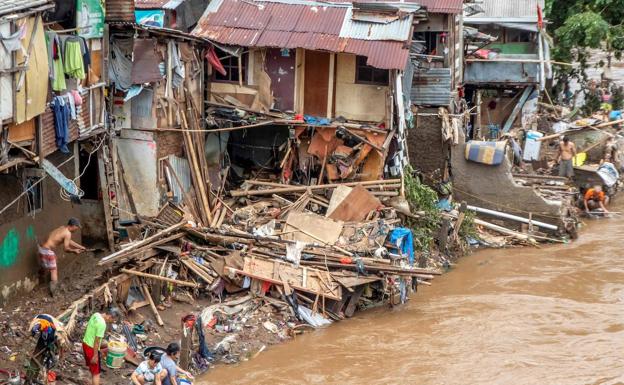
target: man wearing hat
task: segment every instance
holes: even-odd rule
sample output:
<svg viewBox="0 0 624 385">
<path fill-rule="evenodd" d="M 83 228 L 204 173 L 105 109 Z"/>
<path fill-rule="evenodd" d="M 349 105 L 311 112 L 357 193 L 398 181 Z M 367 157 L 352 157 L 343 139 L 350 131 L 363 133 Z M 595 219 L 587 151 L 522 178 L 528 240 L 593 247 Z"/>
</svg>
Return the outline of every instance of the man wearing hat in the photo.
<svg viewBox="0 0 624 385">
<path fill-rule="evenodd" d="M 63 244 L 64 252 L 74 253 L 78 254 L 87 249 L 85 247 L 75 242 L 71 239 L 72 233 L 76 232 L 81 227 L 80 222 L 77 218 L 70 218 L 67 225 L 58 227 L 51 232 L 43 243 L 38 246 L 38 251 L 41 265 L 44 270 L 50 271 L 50 282 L 49 286 L 51 295 L 54 296 L 58 285 L 58 279 L 57 260 L 56 255 L 53 249 Z"/>
</svg>

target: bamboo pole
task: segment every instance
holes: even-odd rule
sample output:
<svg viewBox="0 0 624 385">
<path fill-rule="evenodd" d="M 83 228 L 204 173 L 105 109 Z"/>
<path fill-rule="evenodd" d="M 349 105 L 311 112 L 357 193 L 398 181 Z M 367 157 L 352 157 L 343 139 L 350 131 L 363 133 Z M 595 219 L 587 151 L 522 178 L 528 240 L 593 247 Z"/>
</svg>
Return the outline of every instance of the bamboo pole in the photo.
<svg viewBox="0 0 624 385">
<path fill-rule="evenodd" d="M 164 323 L 152 298 L 148 288 L 146 284 L 142 283 L 141 287 L 143 292 L 143 294 L 146 299 L 149 303 L 151 309 L 154 315 L 159 326 L 163 326 L 165 324 Z"/>
<path fill-rule="evenodd" d="M 283 193 L 304 192 L 308 190 L 317 190 L 337 188 L 339 186 L 347 186 L 351 187 L 360 185 L 361 186 L 369 186 L 378 184 L 397 183 L 401 183 L 400 179 L 391 179 L 393 180 L 379 181 L 351 182 L 343 183 L 329 184 L 306 186 L 293 186 L 261 190 L 248 191 L 246 190 L 235 190 L 230 192 L 233 197 L 265 195 L 269 195 Z"/>
<path fill-rule="evenodd" d="M 120 272 L 129 274 L 141 277 L 157 280 L 167 282 L 181 286 L 192 287 L 194 288 L 199 286 L 198 284 L 191 282 L 178 280 L 153 274 L 146 273 L 138 271 L 122 268 Z"/>
</svg>

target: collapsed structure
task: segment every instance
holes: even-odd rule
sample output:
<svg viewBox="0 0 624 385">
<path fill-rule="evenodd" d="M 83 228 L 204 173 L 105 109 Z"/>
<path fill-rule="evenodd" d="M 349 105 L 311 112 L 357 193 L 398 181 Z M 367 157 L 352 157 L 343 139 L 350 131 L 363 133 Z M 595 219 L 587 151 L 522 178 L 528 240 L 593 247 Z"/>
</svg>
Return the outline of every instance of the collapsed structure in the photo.
<svg viewBox="0 0 624 385">
<path fill-rule="evenodd" d="M 62 1 L 0 1 L 0 41 L 15 39 L 20 44 L 0 43 L 0 169 L 1 173 L 0 274 L 1 303 L 35 287 L 37 242 L 72 215 L 82 218 L 82 239 L 106 251 L 80 291 L 66 289 L 62 309 L 54 308 L 68 335 L 77 338 L 88 315 L 101 306 L 119 304 L 127 317 L 115 327 L 133 354 L 183 334 L 184 365 L 201 372 L 216 358 L 230 363 L 263 348 L 246 345 L 255 333 L 266 333 L 267 342 L 284 339 L 306 326 L 316 327 L 351 316 L 358 309 L 406 302 L 409 292 L 428 282 L 470 243 L 486 245 L 560 240 L 575 234 L 576 220 L 572 204 L 578 190 L 567 179 L 553 176 L 553 151 L 562 133 L 582 135 L 591 162 L 602 160 L 606 141 L 614 142 L 616 122 L 575 122 L 549 103 L 550 116 L 537 110 L 550 74 L 549 39 L 539 14 L 544 2 L 528 0 L 506 7 L 493 0 L 469 5 L 460 0 L 425 0 L 413 2 L 324 2 L 309 0 L 204 1 L 108 0 L 104 3 L 81 0 L 77 18 Z M 473 224 L 503 236 L 474 239 L 477 233 L 465 230 Z M 175 312 L 185 312 L 182 329 L 166 320 Z M 154 321 L 164 334 L 160 340 L 148 330 Z M 6 345 L 15 350 L 25 340 L 17 338 Z M 584 166 L 595 177 L 601 166 Z M 70 264 L 60 258 L 60 273 Z"/>
</svg>

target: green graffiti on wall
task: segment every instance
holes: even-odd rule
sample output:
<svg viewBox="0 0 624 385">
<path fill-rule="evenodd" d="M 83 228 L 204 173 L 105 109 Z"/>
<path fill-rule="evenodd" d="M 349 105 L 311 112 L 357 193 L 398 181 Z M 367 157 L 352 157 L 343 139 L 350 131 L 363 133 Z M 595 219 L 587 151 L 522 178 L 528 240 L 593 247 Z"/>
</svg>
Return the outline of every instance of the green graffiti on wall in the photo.
<svg viewBox="0 0 624 385">
<path fill-rule="evenodd" d="M 26 238 L 31 241 L 34 241 L 35 239 L 35 234 L 34 227 L 31 225 L 27 228 L 26 233 Z"/>
<path fill-rule="evenodd" d="M 11 229 L 4 238 L 0 246 L 0 267 L 9 267 L 15 264 L 19 253 L 19 246 L 20 240 L 19 233 L 15 229 Z"/>
</svg>

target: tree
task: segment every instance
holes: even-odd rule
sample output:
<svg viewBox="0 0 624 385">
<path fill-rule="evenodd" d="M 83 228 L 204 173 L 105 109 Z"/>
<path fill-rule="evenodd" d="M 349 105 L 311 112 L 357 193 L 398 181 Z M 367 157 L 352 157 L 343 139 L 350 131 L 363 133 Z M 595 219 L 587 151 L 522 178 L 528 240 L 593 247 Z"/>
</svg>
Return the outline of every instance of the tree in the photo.
<svg viewBox="0 0 624 385">
<path fill-rule="evenodd" d="M 545 15 L 550 24 L 549 31 L 554 31 L 555 44 L 553 50 L 553 59 L 562 62 L 577 62 L 581 65 L 577 67 L 563 67 L 558 70 L 558 88 L 562 88 L 569 78 L 575 77 L 586 81 L 585 71 L 591 49 L 605 48 L 610 55 L 620 58 L 624 50 L 624 0 L 546 0 Z M 553 91 L 557 94 L 561 89 Z"/>
</svg>

